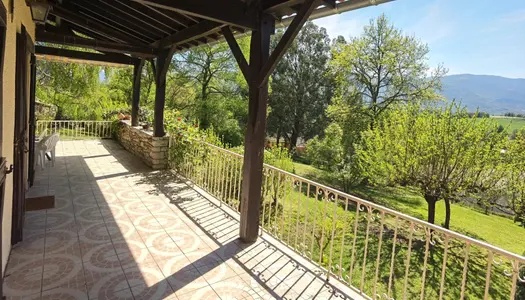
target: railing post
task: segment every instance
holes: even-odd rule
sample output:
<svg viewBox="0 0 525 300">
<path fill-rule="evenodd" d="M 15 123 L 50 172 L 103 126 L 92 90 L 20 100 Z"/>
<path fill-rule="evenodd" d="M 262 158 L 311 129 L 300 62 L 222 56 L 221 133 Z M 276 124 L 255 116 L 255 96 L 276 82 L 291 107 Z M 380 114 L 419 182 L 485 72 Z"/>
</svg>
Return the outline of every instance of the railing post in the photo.
<svg viewBox="0 0 525 300">
<path fill-rule="evenodd" d="M 274 29 L 274 21 L 269 17 L 262 15 L 258 23 L 257 29 L 252 31 L 250 50 L 249 79 L 248 77 L 249 93 L 249 102 L 248 121 L 245 140 L 242 192 L 240 211 L 240 239 L 244 242 L 255 242 L 258 236 L 259 226 L 259 218 L 261 202 L 261 194 L 264 151 L 264 144 L 266 132 L 266 118 L 268 95 L 268 79 L 261 85 L 258 84 L 258 76 L 261 70 L 269 58 L 270 42 L 270 37 Z"/>
</svg>

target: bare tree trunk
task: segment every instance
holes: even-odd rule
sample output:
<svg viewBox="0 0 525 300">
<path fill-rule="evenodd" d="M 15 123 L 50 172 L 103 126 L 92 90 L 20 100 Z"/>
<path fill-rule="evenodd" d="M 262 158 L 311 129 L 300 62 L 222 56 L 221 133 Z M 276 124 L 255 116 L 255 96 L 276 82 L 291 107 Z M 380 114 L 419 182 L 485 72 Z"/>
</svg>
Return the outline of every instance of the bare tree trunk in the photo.
<svg viewBox="0 0 525 300">
<path fill-rule="evenodd" d="M 444 199 L 445 203 L 446 214 L 445 217 L 444 228 L 449 229 L 450 227 L 451 208 L 450 199 L 446 199 L 446 198 Z"/>
<path fill-rule="evenodd" d="M 292 134 L 290 140 L 289 148 L 289 152 L 292 152 L 295 148 L 297 144 L 298 137 L 298 133 L 297 130 L 294 129 L 292 132 Z"/>
<path fill-rule="evenodd" d="M 426 201 L 428 206 L 428 210 L 427 221 L 432 224 L 436 223 L 435 222 L 435 206 L 438 198 L 436 196 L 430 195 L 425 195 L 425 197 L 424 197 Z"/>
</svg>

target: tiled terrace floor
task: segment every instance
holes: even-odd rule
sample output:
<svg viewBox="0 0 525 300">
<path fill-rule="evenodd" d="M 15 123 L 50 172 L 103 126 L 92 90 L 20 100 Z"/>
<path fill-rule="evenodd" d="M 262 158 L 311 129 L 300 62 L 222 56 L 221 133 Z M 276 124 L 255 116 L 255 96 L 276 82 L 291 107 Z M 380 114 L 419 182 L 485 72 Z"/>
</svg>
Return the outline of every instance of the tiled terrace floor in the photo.
<svg viewBox="0 0 525 300">
<path fill-rule="evenodd" d="M 218 205 L 216 200 L 198 192 L 171 173 L 151 171 L 136 158 L 111 140 L 98 141 L 77 141 L 59 142 L 56 165 L 37 172 L 35 184 L 27 196 L 56 195 L 55 208 L 26 213 L 24 241 L 15 246 L 11 253 L 4 282 L 4 294 L 10 299 L 357 299 L 355 293 L 331 279 L 329 284 L 315 267 L 266 234 L 252 245 L 242 244 L 238 239 L 238 215 Z"/>
</svg>

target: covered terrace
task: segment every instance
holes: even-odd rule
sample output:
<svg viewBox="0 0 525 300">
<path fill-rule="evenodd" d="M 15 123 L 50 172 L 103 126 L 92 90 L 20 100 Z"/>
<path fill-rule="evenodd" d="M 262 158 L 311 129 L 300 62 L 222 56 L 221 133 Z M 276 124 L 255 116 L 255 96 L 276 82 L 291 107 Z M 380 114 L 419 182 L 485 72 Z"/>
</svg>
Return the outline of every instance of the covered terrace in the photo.
<svg viewBox="0 0 525 300">
<path fill-rule="evenodd" d="M 266 134 L 266 123 L 268 92 L 268 78 L 306 21 L 312 19 L 383 3 L 391 0 L 220 0 L 210 1 L 202 0 L 166 1 L 162 0 L 106 1 L 69 0 L 65 1 L 51 0 L 44 6 L 46 19 L 36 29 L 36 39 L 39 45 L 34 48 L 37 57 L 49 59 L 53 57 L 65 57 L 69 59 L 134 65 L 134 75 L 131 123 L 137 127 L 140 98 L 140 74 L 145 63 L 149 62 L 154 66 L 156 87 L 154 118 L 154 137 L 165 137 L 164 118 L 166 75 L 174 54 L 204 44 L 226 40 L 249 86 L 249 109 L 245 140 L 241 213 L 239 236 L 245 242 L 253 242 L 258 238 L 264 142 Z M 250 53 L 248 61 L 238 45 L 235 36 L 251 33 Z M 270 54 L 270 38 L 276 27 L 287 26 L 285 34 Z M 79 47 L 99 51 L 96 53 L 56 48 L 51 45 Z M 42 5 L 35 6 L 42 10 Z"/>
<path fill-rule="evenodd" d="M 55 195 L 55 205 L 53 209 L 26 212 L 24 228 L 24 240 L 15 246 L 11 253 L 4 282 L 4 293 L 8 299 L 326 299 L 361 299 L 356 293 L 337 281 L 327 282 L 322 270 L 275 239 L 266 234 L 254 243 L 245 244 L 238 238 L 239 215 L 202 190 L 191 185 L 184 179 L 169 171 L 153 171 L 112 140 L 60 141 L 57 150 L 56 166 L 36 171 L 35 183 L 28 193 L 30 197 Z"/>
<path fill-rule="evenodd" d="M 131 125 L 138 125 L 141 68 L 148 62 L 154 67 L 156 86 L 153 139 L 167 139 L 163 119 L 167 70 L 174 54 L 203 44 L 226 40 L 249 86 L 249 108 L 243 156 L 211 145 L 201 145 L 194 154 L 206 159 L 196 161 L 190 154 L 175 173 L 170 170 L 153 171 L 112 140 L 60 141 L 55 167 L 36 171 L 28 196 L 55 195 L 55 209 L 23 213 L 25 196 L 16 204 L 20 211 L 16 218 L 25 222 L 10 256 L 4 283 L 4 294 L 11 299 L 282 299 L 441 298 L 465 299 L 514 298 L 525 261 L 523 257 L 294 175 L 263 163 L 269 76 L 305 22 L 311 19 L 382 3 L 387 0 L 181 0 L 177 1 L 159 0 L 52 0 L 44 2 L 46 19 L 36 27 L 36 59 L 66 59 L 80 62 L 134 65 L 134 74 Z M 251 34 L 250 53 L 243 54 L 235 39 L 241 34 Z M 286 32 L 271 52 L 270 38 L 277 26 L 286 26 Z M 33 116 L 30 121 L 33 137 L 37 125 Z M 85 51 L 65 49 L 61 46 L 89 49 Z"/>
</svg>

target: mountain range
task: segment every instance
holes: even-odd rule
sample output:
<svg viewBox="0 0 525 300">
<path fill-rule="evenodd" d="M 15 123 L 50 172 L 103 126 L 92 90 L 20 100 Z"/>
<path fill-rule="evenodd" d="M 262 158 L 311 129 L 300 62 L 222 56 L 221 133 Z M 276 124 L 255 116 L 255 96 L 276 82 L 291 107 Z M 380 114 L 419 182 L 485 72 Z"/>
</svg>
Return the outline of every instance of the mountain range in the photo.
<svg viewBox="0 0 525 300">
<path fill-rule="evenodd" d="M 485 75 L 460 74 L 445 76 L 442 80 L 442 90 L 441 94 L 449 100 L 455 99 L 467 107 L 469 111 L 474 111 L 479 108 L 480 111 L 488 112 L 492 115 L 502 115 L 508 112 L 525 114 L 525 79 L 518 79 L 508 78 L 497 76 Z"/>
</svg>

